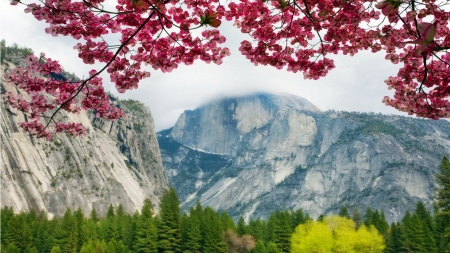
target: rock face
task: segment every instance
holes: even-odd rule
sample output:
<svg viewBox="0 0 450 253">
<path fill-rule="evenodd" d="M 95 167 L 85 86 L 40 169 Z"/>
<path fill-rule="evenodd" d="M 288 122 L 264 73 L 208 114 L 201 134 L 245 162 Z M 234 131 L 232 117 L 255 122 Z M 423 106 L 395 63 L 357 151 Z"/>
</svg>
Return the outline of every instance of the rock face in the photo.
<svg viewBox="0 0 450 253">
<path fill-rule="evenodd" d="M 69 206 L 73 211 L 79 207 L 88 214 L 94 207 L 99 214 L 105 214 L 109 205 L 117 206 L 122 203 L 124 210 L 131 213 L 142 208 L 144 198 L 150 198 L 157 205 L 164 189 L 168 188 L 168 180 L 163 168 L 152 116 L 150 110 L 140 102 L 128 100 L 114 102 L 125 111 L 127 117 L 115 122 L 98 119 L 92 113 L 82 112 L 77 115 L 65 115 L 71 119 L 82 123 L 89 128 L 86 137 L 72 138 L 58 133 L 50 142 L 33 138 L 18 128 L 18 122 L 24 121 L 23 114 L 7 107 L 2 103 L 0 123 L 1 127 L 1 206 L 12 206 L 15 211 L 26 211 L 31 209 L 47 211 L 51 215 L 61 216 Z M 16 92 L 15 88 L 1 79 L 1 94 L 7 91 Z M 2 65 L 3 74 L 7 65 Z M 10 68 L 15 66 L 7 63 Z"/>
<path fill-rule="evenodd" d="M 431 208 L 435 175 L 443 155 L 450 155 L 450 123 L 444 120 L 435 121 L 377 114 L 321 111 L 304 99 L 288 95 L 257 94 L 252 96 L 225 99 L 182 114 L 173 128 L 159 132 L 158 136 L 164 164 L 169 177 L 170 184 L 176 187 L 184 208 L 194 205 L 198 198 L 203 205 L 225 210 L 235 217 L 267 217 L 270 212 L 280 209 L 303 209 L 314 217 L 324 213 L 336 212 L 342 206 L 358 206 L 362 212 L 368 206 L 384 210 L 389 221 L 400 219 L 406 210 L 412 210 L 419 199 Z"/>
</svg>

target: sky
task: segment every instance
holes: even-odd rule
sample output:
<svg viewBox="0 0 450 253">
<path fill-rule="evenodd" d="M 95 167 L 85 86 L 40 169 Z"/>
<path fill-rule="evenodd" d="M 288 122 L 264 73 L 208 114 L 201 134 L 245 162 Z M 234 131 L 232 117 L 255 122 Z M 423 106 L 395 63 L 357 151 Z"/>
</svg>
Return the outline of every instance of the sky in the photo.
<svg viewBox="0 0 450 253">
<path fill-rule="evenodd" d="M 181 66 L 177 69 L 169 73 L 162 73 L 149 68 L 152 76 L 140 82 L 138 89 L 119 94 L 115 88 L 109 81 L 109 77 L 104 76 L 104 83 L 107 90 L 123 99 L 136 99 L 146 104 L 152 112 L 157 131 L 173 126 L 181 113 L 186 110 L 192 110 L 208 102 L 222 97 L 241 96 L 257 92 L 288 93 L 300 96 L 308 100 L 322 110 L 337 110 L 407 115 L 392 108 L 388 107 L 381 102 L 384 96 L 394 94 L 387 87 L 384 81 L 390 76 L 396 75 L 399 66 L 384 60 L 385 54 L 362 51 L 353 57 L 341 55 L 334 56 L 336 68 L 325 77 L 318 80 L 305 80 L 302 72 L 294 73 L 265 66 L 256 66 L 242 56 L 238 49 L 241 41 L 248 38 L 229 22 L 223 20 L 220 30 L 227 38 L 226 46 L 230 49 L 232 55 L 222 61 L 222 65 L 209 64 L 197 62 L 189 66 Z M 60 36 L 54 37 L 45 33 L 46 22 L 38 21 L 31 15 L 24 13 L 22 6 L 11 6 L 8 0 L 0 0 L 0 39 L 5 39 L 8 46 L 15 42 L 20 46 L 32 48 L 35 53 L 45 52 L 46 56 L 59 61 L 65 70 L 75 74 L 79 77 L 87 76 L 88 71 L 101 65 L 86 65 L 78 58 L 77 53 L 73 48 L 77 41 L 69 37 Z"/>
</svg>

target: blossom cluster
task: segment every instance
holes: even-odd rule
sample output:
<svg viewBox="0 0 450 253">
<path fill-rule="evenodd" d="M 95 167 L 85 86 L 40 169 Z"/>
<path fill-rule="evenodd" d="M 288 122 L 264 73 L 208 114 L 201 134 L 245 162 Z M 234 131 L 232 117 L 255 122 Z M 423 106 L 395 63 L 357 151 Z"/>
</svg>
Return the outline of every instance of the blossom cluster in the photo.
<svg viewBox="0 0 450 253">
<path fill-rule="evenodd" d="M 113 119 L 123 116 L 121 111 L 112 107 L 103 90 L 102 80 L 97 76 L 105 70 L 119 92 L 137 88 L 140 81 L 150 76 L 150 72 L 142 67 L 149 64 L 155 71 L 170 72 L 181 64 L 191 65 L 197 60 L 221 64 L 223 58 L 230 54 L 228 49 L 220 46 L 227 40 L 219 31 L 223 20 L 232 21 L 241 32 L 249 35 L 252 39 L 241 41 L 240 52 L 255 65 L 267 65 L 293 72 L 303 72 L 304 78 L 317 80 L 336 67 L 330 55 L 336 54 L 353 55 L 363 50 L 375 52 L 385 51 L 387 61 L 403 65 L 396 76 L 390 77 L 385 81 L 389 89 L 395 89 L 394 97 L 385 97 L 383 102 L 407 113 L 434 119 L 450 117 L 450 88 L 449 84 L 450 48 L 450 15 L 445 6 L 449 2 L 434 0 L 336 0 L 239 0 L 235 1 L 207 0 L 118 0 L 114 10 L 104 10 L 104 0 L 48 0 L 25 3 L 20 0 L 12 0 L 13 6 L 22 3 L 26 5 L 25 12 L 30 13 L 38 20 L 44 20 L 49 24 L 45 31 L 54 36 L 70 36 L 79 41 L 74 47 L 85 64 L 104 63 L 104 69 L 90 71 L 89 78 L 80 82 L 65 82 L 28 76 L 26 70 L 20 68 L 10 73 L 9 78 L 33 98 L 28 102 L 17 95 L 7 94 L 7 102 L 34 117 L 50 114 L 56 131 L 63 130 L 75 135 L 85 133 L 81 128 L 70 123 L 56 122 L 54 115 L 62 110 L 76 114 L 81 109 L 95 109 L 98 116 Z M 30 55 L 30 68 L 43 74 L 60 71 L 58 64 L 50 59 L 45 59 L 44 64 Z M 38 135 L 48 131 L 48 125 L 24 124 L 23 128 Z M 118 46 L 111 46 L 103 36 L 117 32 L 120 36 Z M 203 29 L 202 33 L 193 33 L 197 29 Z M 69 131 L 70 126 L 77 130 Z"/>
</svg>

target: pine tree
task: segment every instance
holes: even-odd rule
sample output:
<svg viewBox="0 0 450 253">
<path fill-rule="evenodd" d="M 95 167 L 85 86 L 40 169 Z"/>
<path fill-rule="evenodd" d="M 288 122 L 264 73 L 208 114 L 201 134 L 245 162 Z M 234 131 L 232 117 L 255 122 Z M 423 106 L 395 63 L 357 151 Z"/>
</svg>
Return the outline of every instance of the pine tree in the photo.
<svg viewBox="0 0 450 253">
<path fill-rule="evenodd" d="M 95 223 L 97 223 L 99 221 L 97 213 L 95 208 L 94 207 L 91 211 L 89 219 Z"/>
<path fill-rule="evenodd" d="M 359 211 L 358 206 L 357 208 L 356 206 L 352 208 L 352 215 L 351 219 L 355 222 L 356 228 L 357 230 L 361 226 L 363 222 L 362 221 L 362 217 L 360 212 Z"/>
<path fill-rule="evenodd" d="M 33 247 L 33 238 L 31 230 L 27 222 L 27 218 L 25 213 L 19 213 L 21 214 L 11 216 L 8 222 L 7 228 L 8 226 L 6 237 L 7 238 L 6 242 L 9 244 L 13 244 L 18 247 L 20 252 L 22 252 L 28 247 Z M 3 233 L 2 236 L 3 238 Z"/>
<path fill-rule="evenodd" d="M 8 235 L 9 233 L 9 224 L 8 226 L 9 221 L 14 215 L 14 213 L 12 207 L 8 207 L 6 206 L 2 208 L 0 212 L 1 218 L 1 236 L 2 244 L 5 245 L 9 245 L 10 243 Z"/>
<path fill-rule="evenodd" d="M 267 251 L 265 252 L 270 253 L 280 253 L 280 252 L 277 247 L 277 246 L 274 242 L 270 241 L 272 242 L 269 242 L 267 246 Z"/>
<path fill-rule="evenodd" d="M 74 217 L 76 222 L 77 231 L 79 231 L 78 236 L 78 244 L 77 248 L 80 250 L 85 241 L 89 240 L 88 239 L 82 231 L 83 231 L 83 227 L 85 224 L 85 218 L 81 208 L 78 208 L 73 214 Z"/>
<path fill-rule="evenodd" d="M 433 218 L 422 202 L 418 202 L 416 205 L 415 213 L 418 217 L 420 219 L 425 236 L 425 247 L 428 251 L 430 253 L 436 253 L 437 251 L 436 241 L 434 237 L 435 231 L 436 229 Z"/>
<path fill-rule="evenodd" d="M 370 207 L 367 207 L 365 213 L 364 218 L 364 222 L 363 222 L 366 227 L 370 227 L 370 225 L 373 225 L 373 213 L 374 213 Z"/>
<path fill-rule="evenodd" d="M 398 223 L 393 223 L 391 226 L 390 232 L 388 234 L 386 242 L 386 253 L 396 253 L 401 252 L 401 235 L 400 224 Z"/>
<path fill-rule="evenodd" d="M 292 219 L 291 214 L 287 211 L 282 212 L 277 210 L 276 212 L 271 214 L 269 217 L 268 225 L 270 236 L 269 240 L 275 243 L 279 252 L 290 252 L 290 244 L 291 244 L 290 240 L 292 232 L 293 232 L 291 223 Z"/>
<path fill-rule="evenodd" d="M 248 231 L 251 236 L 257 241 L 264 240 L 264 234 L 266 229 L 265 222 L 261 221 L 261 219 L 257 219 L 257 220 L 250 219 L 248 227 Z"/>
<path fill-rule="evenodd" d="M 311 218 L 306 214 L 307 215 L 305 215 L 302 209 L 297 209 L 292 215 L 292 231 L 299 225 L 304 223 Z"/>
<path fill-rule="evenodd" d="M 158 253 L 157 246 L 157 232 L 153 216 L 153 206 L 150 199 L 145 199 L 144 204 L 141 211 L 141 215 L 139 216 L 138 221 L 136 228 L 136 241 L 134 245 L 134 252 L 139 253 Z"/>
<path fill-rule="evenodd" d="M 125 223 L 126 215 L 121 204 L 120 203 L 117 209 L 116 220 L 116 238 L 114 238 L 118 241 L 124 241 L 125 235 Z"/>
<path fill-rule="evenodd" d="M 440 222 L 440 229 L 443 233 L 443 235 L 439 237 L 439 248 L 444 252 L 450 251 L 450 162 L 447 157 L 444 156 L 441 163 L 439 168 L 439 172 L 436 176 L 436 181 L 439 186 L 437 193 L 436 201 L 436 205 L 438 209 L 437 215 Z"/>
<path fill-rule="evenodd" d="M 234 221 L 228 214 L 226 211 L 222 211 L 220 215 L 221 219 L 221 221 L 224 231 L 228 231 L 226 230 L 230 229 L 234 231 L 236 230 L 236 227 Z"/>
<path fill-rule="evenodd" d="M 342 206 L 344 207 L 341 207 L 338 214 L 339 216 L 344 217 L 350 219 L 350 216 L 349 211 L 347 206 Z"/>
<path fill-rule="evenodd" d="M 239 236 L 241 236 L 247 233 L 247 229 L 246 224 L 243 218 L 244 217 L 240 217 L 238 221 L 236 231 Z"/>
<path fill-rule="evenodd" d="M 59 246 L 62 253 L 74 253 L 78 252 L 78 238 L 79 234 L 78 233 L 77 226 L 75 218 L 72 213 L 69 207 L 65 213 L 58 227 L 55 236 L 55 243 Z"/>
<path fill-rule="evenodd" d="M 267 250 L 265 245 L 263 241 L 262 240 L 258 240 L 256 244 L 254 249 L 250 252 L 255 253 L 267 253 Z"/>
<path fill-rule="evenodd" d="M 157 223 L 158 235 L 158 248 L 161 253 L 170 252 L 181 252 L 181 217 L 178 197 L 175 188 L 171 187 L 170 189 L 165 191 L 161 199 L 160 208 L 160 215 L 159 213 L 160 222 Z"/>
<path fill-rule="evenodd" d="M 182 230 L 183 244 L 182 244 L 184 248 L 183 252 L 188 253 L 194 253 L 201 252 L 201 240 L 202 240 L 200 224 L 200 219 L 199 214 L 195 212 L 195 211 L 191 206 L 190 212 L 190 216 L 185 214 L 182 218 Z"/>
<path fill-rule="evenodd" d="M 223 230 L 219 214 L 210 207 L 206 207 L 203 213 L 204 217 L 202 220 L 201 228 L 202 227 L 203 248 L 202 252 L 207 253 L 225 253 L 227 250 L 226 244 L 223 240 Z"/>
</svg>

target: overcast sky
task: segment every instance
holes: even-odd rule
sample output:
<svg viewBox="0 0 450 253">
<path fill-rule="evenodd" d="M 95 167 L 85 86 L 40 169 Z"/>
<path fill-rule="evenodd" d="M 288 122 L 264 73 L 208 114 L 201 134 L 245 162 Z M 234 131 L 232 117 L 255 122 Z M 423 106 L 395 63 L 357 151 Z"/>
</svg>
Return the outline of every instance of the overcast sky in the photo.
<svg viewBox="0 0 450 253">
<path fill-rule="evenodd" d="M 111 84 L 108 77 L 103 77 L 106 89 L 124 99 L 137 99 L 147 104 L 152 111 L 157 130 L 161 130 L 173 126 L 179 116 L 184 110 L 193 109 L 211 100 L 226 96 L 233 96 L 244 95 L 256 92 L 291 93 L 305 98 L 324 111 L 332 109 L 337 110 L 368 112 L 380 112 L 384 114 L 397 114 L 406 115 L 382 104 L 383 96 L 392 94 L 383 81 L 390 75 L 396 75 L 398 66 L 392 64 L 384 59 L 384 53 L 375 54 L 368 52 L 362 52 L 353 57 L 345 56 L 335 56 L 335 62 L 336 68 L 326 77 L 316 81 L 305 80 L 302 73 L 294 74 L 285 70 L 277 70 L 271 67 L 255 66 L 243 57 L 238 50 L 240 42 L 247 37 L 242 34 L 229 22 L 224 21 L 220 27 L 221 31 L 227 38 L 226 46 L 230 49 L 232 55 L 224 60 L 222 65 L 208 64 L 199 61 L 190 66 L 182 66 L 170 73 L 163 73 L 150 69 L 151 77 L 141 82 L 138 89 L 119 94 Z M 9 0 L 0 0 L 0 39 L 5 39 L 7 44 L 17 43 L 21 46 L 32 48 L 35 53 L 45 52 L 46 56 L 59 61 L 66 71 L 75 73 L 79 77 L 86 76 L 89 70 L 96 66 L 84 65 L 73 48 L 77 42 L 73 39 L 61 36 L 53 37 L 44 32 L 45 22 L 35 20 L 31 14 L 25 14 L 22 6 L 9 6 Z"/>
</svg>

